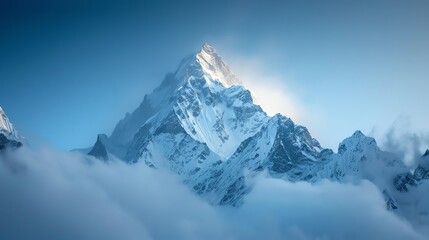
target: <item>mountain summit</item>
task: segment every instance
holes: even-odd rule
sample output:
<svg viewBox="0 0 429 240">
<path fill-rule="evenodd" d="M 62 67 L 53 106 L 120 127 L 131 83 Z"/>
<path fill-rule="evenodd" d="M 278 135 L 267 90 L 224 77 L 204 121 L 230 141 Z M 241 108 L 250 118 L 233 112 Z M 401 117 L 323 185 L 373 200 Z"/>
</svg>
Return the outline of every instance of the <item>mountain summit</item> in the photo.
<svg viewBox="0 0 429 240">
<path fill-rule="evenodd" d="M 133 113 L 129 114 L 118 123 L 109 139 L 117 145 L 125 145 L 130 143 L 133 139 L 134 135 L 147 120 L 170 106 L 174 97 L 176 99 L 179 97 L 177 92 L 184 87 L 188 86 L 189 95 L 192 90 L 189 87 L 194 88 L 190 85 L 200 84 L 207 86 L 206 90 L 210 90 L 210 92 L 216 92 L 223 88 L 241 84 L 240 82 L 211 46 L 204 44 L 201 48 L 199 52 L 192 55 L 182 60 L 177 70 L 173 73 L 167 74 L 161 85 L 150 94 L 146 95 L 142 103 Z M 185 91 L 181 90 L 182 94 Z"/>
<path fill-rule="evenodd" d="M 225 87 L 229 87 L 235 85 L 242 85 L 241 81 L 233 74 L 228 65 L 225 64 L 216 52 L 215 49 L 206 43 L 201 47 L 200 52 L 196 56 L 197 61 L 201 67 L 205 75 L 210 77 L 210 79 L 220 81 Z"/>
<path fill-rule="evenodd" d="M 182 60 L 175 72 L 166 75 L 160 86 L 151 93 L 145 96 L 143 101 L 135 111 L 126 115 L 117 125 L 110 136 L 99 135 L 95 144 L 88 153 L 105 161 L 114 156 L 130 164 L 140 162 L 154 168 L 168 170 L 178 175 L 190 188 L 213 204 L 232 205 L 240 205 L 244 197 L 253 187 L 244 180 L 265 171 L 271 177 L 294 181 L 304 181 L 315 182 L 325 179 L 341 182 L 357 181 L 367 179 L 377 185 L 384 194 L 388 208 L 395 210 L 398 206 L 394 194 L 398 188 L 393 185 L 394 178 L 409 171 L 398 157 L 393 154 L 380 150 L 375 140 L 358 131 L 339 144 L 338 153 L 324 148 L 313 138 L 307 128 L 296 124 L 289 118 L 278 114 L 272 117 L 268 116 L 259 105 L 254 104 L 250 91 L 244 88 L 228 66 L 210 45 L 204 43 L 199 52 Z"/>
</svg>

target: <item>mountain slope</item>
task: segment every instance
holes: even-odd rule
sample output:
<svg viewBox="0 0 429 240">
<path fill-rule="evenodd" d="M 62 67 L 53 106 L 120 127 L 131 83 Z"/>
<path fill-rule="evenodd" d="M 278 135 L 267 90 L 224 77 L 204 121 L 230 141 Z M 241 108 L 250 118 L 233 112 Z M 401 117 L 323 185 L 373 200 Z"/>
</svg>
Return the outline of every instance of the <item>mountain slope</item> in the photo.
<svg viewBox="0 0 429 240">
<path fill-rule="evenodd" d="M 173 74 L 167 74 L 164 80 L 159 87 L 154 90 L 152 94 L 146 95 L 142 103 L 132 114 L 128 114 L 125 118 L 121 120 L 115 128 L 110 138 L 114 142 L 118 144 L 124 145 L 132 141 L 133 136 L 146 121 L 158 113 L 171 104 L 171 97 L 174 97 L 176 91 L 183 85 L 190 81 L 205 79 L 212 92 L 220 84 L 224 86 L 231 86 L 241 83 L 230 70 L 228 66 L 224 63 L 211 46 L 204 44 L 200 52 L 183 59 L 178 68 Z"/>
<path fill-rule="evenodd" d="M 230 205 L 236 206 L 241 204 L 246 193 L 252 190 L 252 184 L 248 180 L 262 172 L 270 177 L 284 179 L 290 181 L 304 181 L 315 182 L 325 179 L 338 182 L 358 182 L 364 179 L 372 182 L 383 192 L 388 209 L 398 209 L 398 203 L 396 199 L 403 186 L 415 185 L 427 177 L 427 168 L 422 167 L 411 174 L 398 157 L 393 154 L 380 150 L 375 140 L 358 131 L 340 143 L 337 153 L 329 149 L 324 149 L 305 127 L 297 125 L 290 119 L 279 114 L 271 117 L 266 114 L 261 107 L 253 103 L 252 95 L 235 76 L 211 46 L 204 44 L 199 52 L 184 59 L 174 73 L 167 75 L 159 87 L 146 96 L 138 108 L 119 122 L 110 136 L 100 135 L 89 154 L 105 160 L 111 156 L 115 156 L 131 164 L 141 162 L 153 168 L 166 169 L 178 175 L 190 188 L 213 204 Z"/>
<path fill-rule="evenodd" d="M 323 163 L 322 156 L 324 152 L 317 141 L 311 137 L 306 128 L 295 124 L 290 119 L 278 114 L 265 123 L 259 132 L 251 137 L 242 142 L 235 152 L 227 161 L 223 162 L 216 168 L 208 170 L 205 178 L 201 180 L 192 188 L 198 193 L 208 198 L 210 202 L 223 205 L 237 205 L 241 204 L 243 196 L 252 188 L 251 184 L 245 182 L 245 178 L 250 178 L 265 170 L 271 177 L 287 179 L 291 181 L 306 180 L 310 179 L 320 167 Z"/>
</svg>

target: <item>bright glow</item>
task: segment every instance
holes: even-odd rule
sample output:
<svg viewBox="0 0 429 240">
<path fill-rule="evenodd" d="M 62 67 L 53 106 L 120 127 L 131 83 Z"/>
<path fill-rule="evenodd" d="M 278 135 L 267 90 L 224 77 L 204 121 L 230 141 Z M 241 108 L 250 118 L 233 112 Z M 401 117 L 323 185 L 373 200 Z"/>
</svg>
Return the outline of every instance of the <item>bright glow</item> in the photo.
<svg viewBox="0 0 429 240">
<path fill-rule="evenodd" d="M 295 121 L 300 121 L 302 117 L 302 113 L 297 102 L 289 89 L 285 85 L 286 80 L 279 76 L 274 76 L 266 71 L 263 64 L 259 61 L 255 59 L 244 58 L 237 58 L 227 62 L 232 66 L 231 68 L 237 76 L 243 83 L 244 87 L 250 90 L 255 103 L 261 106 L 266 113 L 272 116 L 278 113 L 291 118 Z"/>
</svg>

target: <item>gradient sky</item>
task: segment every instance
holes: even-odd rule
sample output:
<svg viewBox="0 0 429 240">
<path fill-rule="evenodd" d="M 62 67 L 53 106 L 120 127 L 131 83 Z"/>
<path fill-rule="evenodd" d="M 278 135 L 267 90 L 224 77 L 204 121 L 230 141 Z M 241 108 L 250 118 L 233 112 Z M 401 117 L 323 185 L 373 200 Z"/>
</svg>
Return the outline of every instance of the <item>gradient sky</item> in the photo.
<svg viewBox="0 0 429 240">
<path fill-rule="evenodd" d="M 427 104 L 429 84 L 429 1 L 185 1 L 110 1 L 106 0 L 28 1 L 0 2 L 0 104 L 21 133 L 31 139 L 48 143 L 62 149 L 91 146 L 99 133 L 111 133 L 115 125 L 125 114 L 138 106 L 145 95 L 160 83 L 167 72 L 173 72 L 183 57 L 198 50 L 202 43 L 207 42 L 216 48 L 226 62 L 231 63 L 232 69 L 240 78 L 248 76 L 253 84 L 258 81 L 274 86 L 281 85 L 285 96 L 291 103 L 283 112 L 294 117 L 296 122 L 307 126 L 312 134 L 325 146 L 336 149 L 338 142 L 359 129 L 368 134 L 381 134 L 399 119 L 407 119 L 407 127 L 419 132 L 429 132 Z M 274 102 L 283 101 L 283 97 L 269 99 Z"/>
</svg>

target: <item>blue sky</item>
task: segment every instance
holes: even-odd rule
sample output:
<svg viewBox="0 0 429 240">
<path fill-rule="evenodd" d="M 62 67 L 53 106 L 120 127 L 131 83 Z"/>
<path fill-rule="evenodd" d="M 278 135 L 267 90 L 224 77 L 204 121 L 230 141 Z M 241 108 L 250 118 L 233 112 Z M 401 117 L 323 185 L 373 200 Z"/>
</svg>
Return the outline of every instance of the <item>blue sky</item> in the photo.
<svg viewBox="0 0 429 240">
<path fill-rule="evenodd" d="M 214 46 L 238 76 L 248 76 L 254 82 L 261 78 L 273 79 L 265 85 L 282 86 L 285 97 L 292 100 L 294 110 L 284 110 L 285 114 L 296 115 L 296 122 L 307 126 L 324 146 L 335 148 L 340 141 L 358 129 L 370 134 L 381 135 L 397 121 L 405 121 L 405 127 L 418 132 L 428 132 L 427 94 L 429 87 L 429 2 L 424 1 L 189 1 L 56 1 L 17 1 L 2 3 L 0 14 L 0 87 L 0 104 L 21 133 L 29 138 L 48 143 L 64 150 L 92 145 L 98 133 L 110 133 L 115 125 L 125 114 L 139 105 L 145 94 L 151 92 L 162 80 L 166 73 L 173 71 L 183 57 L 198 50 L 202 43 L 207 42 Z M 283 97 L 272 101 L 282 101 Z"/>
</svg>

